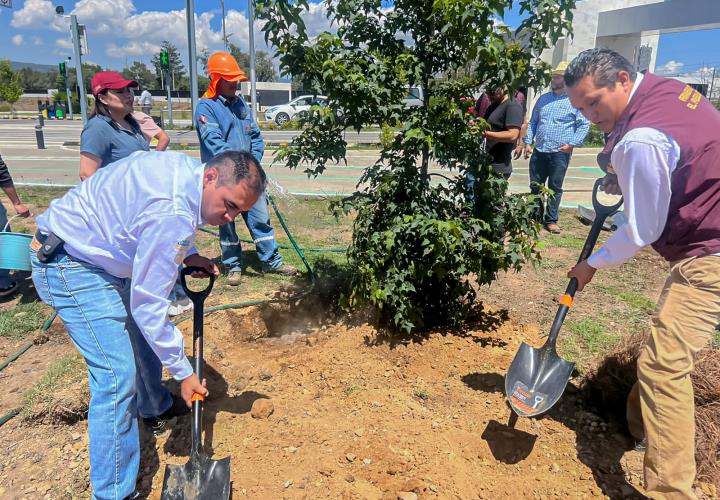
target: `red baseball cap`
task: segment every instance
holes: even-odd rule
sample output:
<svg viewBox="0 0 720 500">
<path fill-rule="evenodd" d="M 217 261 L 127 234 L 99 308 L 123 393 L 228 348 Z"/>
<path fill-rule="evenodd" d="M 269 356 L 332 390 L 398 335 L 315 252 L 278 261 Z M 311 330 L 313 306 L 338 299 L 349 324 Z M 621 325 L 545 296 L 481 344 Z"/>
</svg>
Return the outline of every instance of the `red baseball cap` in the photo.
<svg viewBox="0 0 720 500">
<path fill-rule="evenodd" d="M 138 81 L 125 79 L 122 75 L 114 71 L 103 71 L 105 72 L 100 72 L 94 75 L 91 81 L 91 87 L 93 95 L 96 96 L 105 90 L 118 90 L 127 87 L 139 87 Z"/>
</svg>

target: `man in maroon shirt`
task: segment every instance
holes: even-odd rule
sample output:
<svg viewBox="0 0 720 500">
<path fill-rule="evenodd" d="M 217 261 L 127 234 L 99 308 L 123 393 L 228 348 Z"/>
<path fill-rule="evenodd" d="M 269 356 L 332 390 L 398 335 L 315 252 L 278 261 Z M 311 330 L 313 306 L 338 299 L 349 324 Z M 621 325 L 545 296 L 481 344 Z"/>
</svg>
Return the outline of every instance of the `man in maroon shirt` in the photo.
<svg viewBox="0 0 720 500">
<path fill-rule="evenodd" d="M 694 399 L 691 378 L 695 355 L 707 345 L 720 319 L 720 143 L 720 114 L 707 99 L 684 83 L 650 74 L 638 74 L 624 57 L 608 49 L 592 49 L 581 53 L 570 65 L 564 75 L 571 103 L 608 135 L 605 148 L 598 158 L 599 165 L 608 172 L 606 191 L 623 193 L 628 223 L 617 230 L 597 252 L 573 268 L 567 275 L 578 280 L 580 291 L 592 279 L 596 270 L 622 264 L 649 243 L 669 263 L 670 271 L 652 318 L 651 335 L 638 360 L 638 381 L 629 396 L 627 414 L 630 431 L 637 438 L 646 440 L 644 467 L 646 496 L 657 499 L 696 499 L 693 487 L 696 471 L 694 455 Z"/>
</svg>

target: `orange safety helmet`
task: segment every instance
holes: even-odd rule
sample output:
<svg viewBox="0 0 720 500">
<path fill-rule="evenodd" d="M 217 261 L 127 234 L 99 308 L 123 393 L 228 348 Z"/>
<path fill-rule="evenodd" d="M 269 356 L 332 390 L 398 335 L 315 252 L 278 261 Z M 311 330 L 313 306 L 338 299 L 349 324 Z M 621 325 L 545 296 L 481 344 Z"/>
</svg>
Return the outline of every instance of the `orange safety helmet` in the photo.
<svg viewBox="0 0 720 500">
<path fill-rule="evenodd" d="M 211 80 L 207 90 L 202 97 L 205 98 L 214 99 L 217 95 L 217 85 L 220 79 L 231 81 L 236 81 L 240 82 L 249 80 L 234 58 L 229 52 L 220 51 L 214 53 L 209 57 L 207 65 L 208 76 Z"/>
<path fill-rule="evenodd" d="M 208 74 L 211 78 L 217 75 L 228 81 L 247 81 L 247 77 L 234 58 L 230 53 L 222 51 L 213 53 L 209 58 L 207 66 Z"/>
</svg>

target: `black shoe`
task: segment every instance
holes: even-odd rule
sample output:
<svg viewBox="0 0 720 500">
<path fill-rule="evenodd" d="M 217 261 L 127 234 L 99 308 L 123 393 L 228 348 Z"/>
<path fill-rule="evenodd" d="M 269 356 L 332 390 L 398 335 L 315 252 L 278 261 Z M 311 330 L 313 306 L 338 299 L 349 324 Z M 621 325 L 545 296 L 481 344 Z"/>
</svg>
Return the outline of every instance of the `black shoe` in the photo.
<svg viewBox="0 0 720 500">
<path fill-rule="evenodd" d="M 188 408 L 184 400 L 178 396 L 172 395 L 172 403 L 171 407 L 160 415 L 153 417 L 144 417 L 142 418 L 144 425 L 148 428 L 157 436 L 163 433 L 175 424 L 177 420 L 177 417 L 181 417 L 190 413 L 190 408 Z"/>
<path fill-rule="evenodd" d="M 645 452 L 647 448 L 647 438 L 643 438 L 642 440 L 638 441 L 635 442 L 634 451 L 643 452 Z"/>
</svg>

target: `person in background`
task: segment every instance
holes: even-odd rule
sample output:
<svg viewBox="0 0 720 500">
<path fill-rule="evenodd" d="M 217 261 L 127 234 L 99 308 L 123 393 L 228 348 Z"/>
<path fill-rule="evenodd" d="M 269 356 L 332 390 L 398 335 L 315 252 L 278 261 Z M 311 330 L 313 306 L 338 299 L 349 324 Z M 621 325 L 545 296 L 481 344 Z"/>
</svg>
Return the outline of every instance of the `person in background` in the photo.
<svg viewBox="0 0 720 500">
<path fill-rule="evenodd" d="M 541 95 L 535 105 L 528 123 L 527 132 L 523 139 L 524 144 L 515 149 L 516 158 L 522 152 L 525 158 L 530 157 L 529 173 L 531 193 L 539 194 L 541 186 L 546 185 L 553 193 L 548 200 L 544 211 L 541 205 L 537 218 L 550 233 L 559 234 L 561 230 L 558 224 L 560 203 L 562 198 L 564 178 L 566 174 L 573 149 L 582 145 L 589 130 L 590 122 L 571 104 L 566 90 L 563 76 L 568 64 L 563 61 L 552 71 L 551 91 Z"/>
<path fill-rule="evenodd" d="M 139 86 L 134 80 L 127 80 L 115 71 L 98 72 L 91 80 L 91 88 L 95 101 L 95 110 L 82 131 L 80 143 L 80 180 L 88 178 L 98 170 L 137 151 L 149 151 L 149 143 L 136 120 L 132 116 L 134 99 L 131 88 Z"/>
<path fill-rule="evenodd" d="M 166 132 L 156 124 L 153 118 L 144 112 L 138 111 L 133 111 L 132 116 L 138 124 L 145 138 L 150 142 L 154 139 L 158 140 L 155 149 L 157 151 L 162 151 L 166 150 L 170 142 L 170 138 Z"/>
<path fill-rule="evenodd" d="M 637 361 L 637 381 L 628 398 L 627 414 L 629 430 L 645 449 L 644 466 L 645 495 L 655 499 L 695 499 L 695 407 L 691 375 L 697 353 L 708 344 L 720 320 L 720 126 L 720 112 L 696 90 L 682 82 L 648 73 L 637 73 L 632 63 L 611 49 L 597 48 L 581 52 L 568 66 L 564 78 L 571 104 L 607 135 L 607 143 L 598 158 L 598 165 L 607 172 L 604 191 L 623 195 L 626 221 L 592 256 L 574 266 L 567 276 L 577 279 L 579 292 L 592 280 L 597 270 L 622 265 L 648 244 L 669 262 L 669 274 L 652 317 L 650 336 Z"/>
<path fill-rule="evenodd" d="M 524 120 L 524 111 L 520 104 L 511 99 L 504 88 L 498 87 L 485 91 L 491 104 L 485 111 L 483 117 L 492 128 L 483 133 L 486 140 L 486 152 L 492 156 L 492 162 L 494 171 L 509 180 L 512 171 L 511 156 Z"/>
<path fill-rule="evenodd" d="M 142 112 L 147 115 L 151 115 L 151 112 L 153 104 L 153 99 L 151 94 L 147 88 L 144 88 L 141 94 L 139 99 L 139 103 L 141 107 Z"/>
<path fill-rule="evenodd" d="M 17 215 L 21 217 L 25 218 L 30 216 L 30 211 L 22 202 L 15 189 L 13 181 L 6 164 L 0 155 L 0 187 L 9 198 Z M 5 269 L 0 269 L 0 298 L 12 295 L 18 288 L 18 282 L 10 276 L 10 271 Z M 12 231 L 8 224 L 7 211 L 2 203 L 0 203 L 0 231 Z"/>
<path fill-rule="evenodd" d="M 201 146 L 201 159 L 206 162 L 215 155 L 227 150 L 249 151 L 260 162 L 264 153 L 264 141 L 250 109 L 242 97 L 236 95 L 239 82 L 248 80 L 232 55 L 227 52 L 215 52 L 208 60 L 208 73 L 211 80 L 207 90 L 198 103 L 194 119 Z M 261 196 L 250 210 L 242 214 L 256 247 L 258 257 L 261 263 L 263 272 L 293 275 L 297 273 L 297 269 L 283 263 L 270 221 L 267 201 L 265 196 Z M 222 261 L 228 274 L 227 283 L 235 287 L 241 283 L 242 261 L 241 244 L 233 221 L 220 227 L 220 238 Z"/>
</svg>

